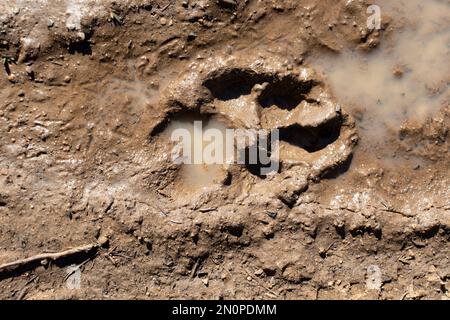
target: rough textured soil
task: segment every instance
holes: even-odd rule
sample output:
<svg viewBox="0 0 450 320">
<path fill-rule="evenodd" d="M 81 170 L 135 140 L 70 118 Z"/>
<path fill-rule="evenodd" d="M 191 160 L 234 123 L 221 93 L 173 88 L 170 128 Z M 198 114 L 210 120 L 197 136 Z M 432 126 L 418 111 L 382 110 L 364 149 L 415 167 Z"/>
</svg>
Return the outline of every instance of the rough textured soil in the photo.
<svg viewBox="0 0 450 320">
<path fill-rule="evenodd" d="M 349 48 L 369 53 L 399 29 L 394 17 L 385 17 L 381 31 L 367 31 L 366 1 L 322 0 L 257 0 L 92 1 L 88 0 L 14 1 L 0 0 L 0 50 L 5 66 L 0 75 L 0 265 L 42 253 L 57 252 L 81 246 L 100 243 L 92 249 L 61 259 L 39 259 L 16 268 L 0 268 L 0 298 L 5 299 L 388 299 L 446 299 L 450 297 L 450 167 L 449 144 L 450 108 L 447 101 L 437 114 L 419 123 L 407 122 L 386 134 L 382 144 L 363 137 L 357 124 L 364 111 L 346 108 L 334 94 L 325 75 L 315 70 L 312 60 L 323 53 L 336 54 Z M 201 191 L 190 186 L 180 166 L 171 163 L 166 147 L 171 144 L 164 130 L 172 120 L 185 117 L 201 119 L 220 116 L 232 128 L 281 129 L 280 171 L 269 177 L 258 176 L 252 166 L 234 165 L 224 168 L 220 179 Z M 81 288 L 69 289 L 67 266 L 81 264 Z"/>
</svg>

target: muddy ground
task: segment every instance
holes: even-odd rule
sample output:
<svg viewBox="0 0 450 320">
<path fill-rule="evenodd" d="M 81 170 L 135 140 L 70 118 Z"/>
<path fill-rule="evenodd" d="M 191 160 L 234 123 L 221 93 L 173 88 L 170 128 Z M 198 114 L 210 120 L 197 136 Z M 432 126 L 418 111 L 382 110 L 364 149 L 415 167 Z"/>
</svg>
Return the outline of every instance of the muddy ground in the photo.
<svg viewBox="0 0 450 320">
<path fill-rule="evenodd" d="M 58 259 L 45 258 L 0 270 L 0 299 L 448 299 L 450 295 L 450 170 L 449 141 L 450 112 L 448 95 L 435 114 L 388 129 L 377 139 L 371 139 L 360 122 L 373 106 L 350 106 L 342 103 L 325 75 L 313 62 L 324 53 L 332 58 L 352 49 L 368 54 L 383 43 L 388 43 L 405 22 L 393 15 L 384 16 L 381 30 L 367 30 L 367 1 L 327 0 L 253 0 L 95 1 L 83 0 L 0 1 L 0 52 L 4 61 L 0 75 L 0 265 L 39 254 L 92 245 L 92 249 Z M 271 177 L 259 176 L 251 166 L 234 165 L 220 171 L 216 180 L 195 188 L 196 178 L 185 174 L 186 169 L 169 162 L 167 126 L 175 119 L 224 116 L 228 127 L 281 129 L 281 170 Z M 81 275 L 68 270 L 78 264 Z M 80 285 L 73 285 L 76 274 L 80 277 Z"/>
</svg>

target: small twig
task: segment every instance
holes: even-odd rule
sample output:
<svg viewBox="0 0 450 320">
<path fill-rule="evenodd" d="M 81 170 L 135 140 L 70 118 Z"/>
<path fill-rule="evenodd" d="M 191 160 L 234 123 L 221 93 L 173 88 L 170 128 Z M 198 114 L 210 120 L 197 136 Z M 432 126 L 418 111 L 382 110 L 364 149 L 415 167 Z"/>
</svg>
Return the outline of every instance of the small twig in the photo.
<svg viewBox="0 0 450 320">
<path fill-rule="evenodd" d="M 40 277 L 37 275 L 33 276 L 30 280 L 27 281 L 26 286 L 33 282 L 34 281 Z"/>
<path fill-rule="evenodd" d="M 172 5 L 172 1 L 168 1 L 170 2 L 164 7 L 159 11 L 162 12 L 163 12 L 167 9 Z"/>
<path fill-rule="evenodd" d="M 33 276 L 30 280 L 28 280 L 20 292 L 17 298 L 17 300 L 23 300 L 27 294 L 28 292 L 28 285 L 33 282 L 33 281 L 39 277 L 39 276 L 35 275 L 37 276 Z"/>
<path fill-rule="evenodd" d="M 44 260 L 49 260 L 53 261 L 80 253 L 84 252 L 88 252 L 92 250 L 100 247 L 101 246 L 100 242 L 95 244 L 92 244 L 78 247 L 71 249 L 59 252 L 53 253 L 42 253 L 28 258 L 22 259 L 4 264 L 0 265 L 0 272 L 7 270 L 14 269 L 25 265 L 30 263 L 37 262 Z"/>
<path fill-rule="evenodd" d="M 69 277 L 75 273 L 77 269 L 81 269 L 82 265 L 83 266 L 88 262 L 92 260 L 92 258 L 89 258 L 87 259 L 77 266 L 77 268 L 66 274 L 66 275 L 63 280 L 64 281 L 66 281 Z"/>
<path fill-rule="evenodd" d="M 16 64 L 16 62 L 14 58 L 6 56 L 3 56 L 1 60 L 7 74 L 10 75 L 11 73 L 10 67 L 11 63 L 14 64 Z"/>
<path fill-rule="evenodd" d="M 299 288 L 290 286 L 282 288 L 281 288 L 278 293 L 279 296 L 280 294 L 280 296 L 286 291 L 290 291 L 299 290 Z"/>
<path fill-rule="evenodd" d="M 213 211 L 217 210 L 217 207 L 213 207 L 209 208 L 202 208 L 198 209 L 198 211 L 204 213 Z"/>
<path fill-rule="evenodd" d="M 274 291 L 269 288 L 256 277 L 250 273 L 251 272 L 246 269 L 247 268 L 243 268 L 243 269 L 247 274 L 250 278 L 255 280 L 257 284 L 266 290 L 273 295 L 275 295 L 277 297 L 280 295 L 278 294 Z"/>
<path fill-rule="evenodd" d="M 119 15 L 115 10 L 111 10 L 110 13 L 110 18 L 112 22 L 115 26 L 119 26 L 123 24 L 122 18 Z"/>
<path fill-rule="evenodd" d="M 65 66 L 63 64 L 55 61 L 51 61 L 49 62 L 55 65 L 60 66 L 62 66 L 60 67 Z"/>
<path fill-rule="evenodd" d="M 115 256 L 121 257 L 127 259 L 131 260 L 133 259 L 132 257 L 121 253 L 111 252 L 110 255 Z"/>
<path fill-rule="evenodd" d="M 26 285 L 20 292 L 17 298 L 17 300 L 23 300 L 27 294 L 28 292 L 28 288 Z"/>
<path fill-rule="evenodd" d="M 104 255 L 111 261 L 111 262 L 115 267 L 116 265 L 116 261 L 111 257 L 110 253 L 108 253 Z"/>
<path fill-rule="evenodd" d="M 200 259 L 197 259 L 197 260 L 192 269 L 190 276 L 190 277 L 192 280 L 195 276 L 200 263 Z"/>
<path fill-rule="evenodd" d="M 392 213 L 396 213 L 406 217 L 411 217 L 407 215 L 407 214 L 396 209 L 390 205 L 385 203 L 386 202 L 381 201 L 380 203 L 384 206 L 385 209 L 380 209 L 383 211 Z M 377 209 L 379 208 L 374 207 Z"/>
<path fill-rule="evenodd" d="M 159 205 L 155 203 L 154 205 L 160 212 L 161 213 L 165 216 L 166 216 L 169 214 L 163 210 Z"/>
</svg>

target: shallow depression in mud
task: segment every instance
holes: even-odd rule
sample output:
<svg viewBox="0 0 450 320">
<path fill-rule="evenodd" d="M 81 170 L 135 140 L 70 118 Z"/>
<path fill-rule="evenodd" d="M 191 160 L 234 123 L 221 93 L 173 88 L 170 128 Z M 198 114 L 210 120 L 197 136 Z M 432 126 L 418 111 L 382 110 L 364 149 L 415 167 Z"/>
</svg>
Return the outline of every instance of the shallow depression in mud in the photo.
<svg viewBox="0 0 450 320">
<path fill-rule="evenodd" d="M 176 116 L 169 124 L 168 124 L 163 133 L 173 141 L 179 136 L 175 133 L 185 131 L 189 136 L 183 136 L 182 143 L 190 150 L 172 150 L 174 157 L 181 157 L 176 160 L 182 162 L 179 173 L 184 188 L 190 191 L 202 191 L 212 186 L 221 184 L 226 179 L 226 170 L 220 159 L 224 159 L 226 152 L 226 144 L 224 140 L 208 137 L 206 133 L 211 130 L 217 130 L 225 138 L 227 126 L 224 120 L 217 117 L 204 116 L 188 114 Z M 203 158 L 203 151 L 206 151 L 218 160 L 213 163 L 205 162 Z M 201 156 L 198 152 L 202 152 Z"/>
</svg>

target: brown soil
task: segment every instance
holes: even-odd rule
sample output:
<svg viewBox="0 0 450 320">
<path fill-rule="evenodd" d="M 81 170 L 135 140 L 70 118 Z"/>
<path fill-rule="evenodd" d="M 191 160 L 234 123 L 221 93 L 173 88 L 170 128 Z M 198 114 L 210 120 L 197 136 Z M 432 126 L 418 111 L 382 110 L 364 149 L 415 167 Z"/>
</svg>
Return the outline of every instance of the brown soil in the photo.
<svg viewBox="0 0 450 320">
<path fill-rule="evenodd" d="M 55 1 L 29 1 L 16 5 L 0 4 L 0 52 L 6 61 L 0 77 L 0 265 L 42 253 L 56 252 L 101 242 L 101 246 L 59 259 L 44 259 L 12 268 L 0 269 L 0 298 L 5 299 L 219 299 L 445 299 L 450 297 L 450 168 L 449 145 L 450 107 L 446 102 L 438 114 L 422 122 L 407 122 L 387 133 L 382 143 L 363 138 L 358 123 L 366 108 L 346 108 L 333 93 L 325 75 L 314 70 L 313 61 L 316 56 L 354 49 L 370 52 L 399 29 L 393 18 L 387 16 L 380 31 L 366 31 L 367 5 L 364 1 L 308 0 L 245 0 L 193 0 Z M 222 181 L 200 193 L 187 187 L 179 166 L 172 164 L 166 152 L 169 142 L 164 132 L 168 123 L 187 114 L 194 118 L 222 116 L 232 128 L 281 129 L 281 169 L 274 176 L 260 177 L 248 166 L 230 165 Z M 67 288 L 67 265 L 81 264 L 81 289 Z M 234 109 L 232 102 L 247 106 L 245 111 Z M 301 120 L 292 122 L 291 113 Z"/>
</svg>

